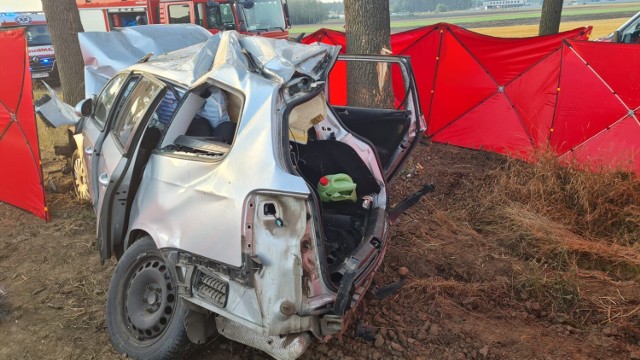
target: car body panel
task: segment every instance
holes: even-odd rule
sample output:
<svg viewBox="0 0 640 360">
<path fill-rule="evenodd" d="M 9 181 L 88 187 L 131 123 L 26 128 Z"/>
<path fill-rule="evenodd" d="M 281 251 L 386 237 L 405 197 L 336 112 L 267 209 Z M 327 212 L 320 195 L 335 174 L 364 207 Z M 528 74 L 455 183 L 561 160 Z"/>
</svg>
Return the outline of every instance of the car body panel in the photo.
<svg viewBox="0 0 640 360">
<path fill-rule="evenodd" d="M 400 67 L 402 79 L 404 82 L 404 88 L 406 93 L 400 95 L 404 97 L 403 108 L 411 114 L 412 120 L 409 128 L 399 145 L 393 152 L 388 161 L 384 166 L 384 175 L 387 182 L 391 182 L 397 174 L 426 130 L 426 122 L 419 104 L 418 94 L 415 81 L 412 81 L 413 77 L 413 72 L 409 57 L 390 57 L 371 55 L 342 55 L 339 60 L 349 62 L 364 62 L 382 64 L 386 66 L 387 71 L 391 72 L 391 68 L 395 65 Z"/>
<path fill-rule="evenodd" d="M 80 148 L 82 153 L 83 159 L 86 169 L 85 168 L 87 174 L 93 174 L 93 164 L 94 152 L 99 139 L 102 134 L 101 130 L 93 119 L 89 118 L 84 121 L 84 124 L 82 134 L 82 143 Z M 94 181 L 95 177 L 93 176 L 88 176 L 87 179 L 88 187 L 91 198 L 92 204 L 97 205 L 96 201 L 98 197 L 97 190 L 98 192 L 98 184 Z"/>
<path fill-rule="evenodd" d="M 125 250 L 140 237 L 150 235 L 172 269 L 176 269 L 180 297 L 197 307 L 218 314 L 226 320 L 215 321 L 224 336 L 256 346 L 279 358 L 295 358 L 308 342 L 308 332 L 325 340 L 344 331 L 372 282 L 389 242 L 388 183 L 395 177 L 426 129 L 409 60 L 401 57 L 371 56 L 350 56 L 347 61 L 376 62 L 382 66 L 399 66 L 405 82 L 405 100 L 395 109 L 331 109 L 324 96 L 327 75 L 337 58 L 339 48 L 325 45 L 301 45 L 278 40 L 243 37 L 231 31 L 192 46 L 184 53 L 171 53 L 118 70 L 137 85 L 120 87 L 103 130 L 86 117 L 81 126 L 83 147 L 94 147 L 84 159 L 92 179 L 94 204 L 98 220 L 98 243 L 103 261 Z M 316 179 L 311 179 L 303 167 L 314 162 L 305 151 L 319 145 L 320 169 L 320 173 L 353 172 L 359 190 L 357 202 L 347 205 L 348 212 L 319 201 Z M 225 93 L 229 116 L 235 124 L 233 139 L 225 143 L 188 133 L 213 88 Z M 400 117 L 403 125 L 395 143 L 378 144 L 380 133 L 370 133 L 360 123 L 361 134 L 349 128 L 347 112 L 380 115 L 382 120 Z M 355 228 L 348 249 L 326 224 L 334 219 L 345 219 Z M 129 116 L 128 107 L 140 99 L 140 105 L 125 141 L 118 125 Z M 297 120 L 302 120 L 308 139 L 295 139 L 289 123 L 291 114 L 298 108 Z M 175 106 L 170 107 L 170 121 L 161 124 L 159 115 L 166 95 L 174 94 Z M 260 341 L 253 343 L 236 331 L 243 327 Z M 158 85 L 150 91 L 137 92 L 144 81 Z M 184 145 L 186 140 L 205 142 L 204 148 Z M 209 70 L 196 79 L 194 69 L 204 69 L 207 61 Z M 387 151 L 387 164 L 383 166 L 379 150 Z M 284 335 L 293 337 L 292 341 L 278 341 Z M 337 158 L 321 158 L 336 151 Z M 131 58 L 123 56 L 123 67 Z M 184 87 L 178 95 L 174 88 Z M 274 348 L 263 344 L 281 344 Z"/>
</svg>

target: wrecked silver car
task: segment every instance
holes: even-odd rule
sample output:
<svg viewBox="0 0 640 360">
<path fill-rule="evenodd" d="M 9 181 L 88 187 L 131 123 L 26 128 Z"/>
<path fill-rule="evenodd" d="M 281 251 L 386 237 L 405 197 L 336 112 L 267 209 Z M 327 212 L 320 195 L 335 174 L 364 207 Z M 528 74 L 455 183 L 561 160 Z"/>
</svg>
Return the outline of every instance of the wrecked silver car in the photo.
<svg viewBox="0 0 640 360">
<path fill-rule="evenodd" d="M 295 359 L 303 353 L 313 337 L 325 341 L 345 330 L 351 314 L 368 289 L 387 247 L 391 214 L 388 199 L 388 184 L 398 172 L 425 129 L 409 60 L 401 57 L 379 56 L 338 56 L 339 48 L 320 44 L 306 45 L 258 37 L 245 37 L 232 31 L 211 36 L 199 43 L 158 56 L 145 56 L 138 62 L 120 70 L 106 65 L 87 49 L 105 47 L 104 35 L 84 34 L 82 41 L 85 60 L 91 67 L 86 73 L 111 77 L 95 98 L 82 101 L 76 109 L 83 116 L 75 128 L 73 170 L 78 195 L 90 200 L 96 211 L 98 247 L 103 261 L 113 256 L 119 259 L 108 290 L 107 326 L 115 350 L 134 358 L 173 358 L 188 342 L 201 343 L 215 333 L 263 351 L 278 359 Z M 391 110 L 330 106 L 325 95 L 328 73 L 337 61 L 372 62 L 389 67 L 402 81 L 401 103 Z M 155 37 L 152 29 L 113 33 L 136 42 L 136 50 L 164 39 Z M 117 56 L 113 50 L 106 62 Z"/>
</svg>

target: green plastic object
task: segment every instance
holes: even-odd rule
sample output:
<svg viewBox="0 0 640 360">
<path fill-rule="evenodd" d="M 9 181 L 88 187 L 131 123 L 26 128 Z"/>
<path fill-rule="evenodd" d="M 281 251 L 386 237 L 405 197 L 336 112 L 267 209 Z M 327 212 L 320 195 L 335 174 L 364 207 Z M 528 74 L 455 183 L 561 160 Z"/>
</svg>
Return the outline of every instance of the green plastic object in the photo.
<svg viewBox="0 0 640 360">
<path fill-rule="evenodd" d="M 348 201 L 357 202 L 356 188 L 357 184 L 353 182 L 352 178 L 348 175 L 343 173 L 337 173 L 339 174 L 334 174 L 322 176 L 319 180 L 317 187 L 320 197 L 323 202 L 329 202 Z"/>
</svg>

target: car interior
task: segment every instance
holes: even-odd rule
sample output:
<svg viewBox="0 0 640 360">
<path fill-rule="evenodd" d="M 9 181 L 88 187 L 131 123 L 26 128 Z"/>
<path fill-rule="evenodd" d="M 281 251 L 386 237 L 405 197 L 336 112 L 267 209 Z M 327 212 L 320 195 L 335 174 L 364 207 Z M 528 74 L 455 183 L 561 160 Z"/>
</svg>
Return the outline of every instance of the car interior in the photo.
<svg viewBox="0 0 640 360">
<path fill-rule="evenodd" d="M 167 127 L 166 132 L 159 147 L 163 150 L 184 152 L 205 155 L 222 155 L 228 152 L 235 137 L 237 125 L 242 111 L 243 101 L 242 97 L 232 92 L 224 90 L 209 84 L 205 84 L 186 95 L 170 123 Z M 211 108 L 215 109 L 215 115 L 216 119 L 212 120 L 210 115 L 203 111 L 210 100 Z M 214 94 L 217 100 L 212 100 Z M 221 96 L 224 100 L 220 101 Z"/>
<path fill-rule="evenodd" d="M 306 143 L 290 140 L 291 162 L 308 184 L 311 191 L 320 199 L 318 185 L 322 177 L 334 174 L 348 174 L 356 185 L 356 201 L 320 201 L 324 236 L 326 262 L 329 267 L 330 278 L 337 286 L 344 275 L 341 269 L 343 263 L 366 237 L 369 225 L 375 224 L 376 204 L 368 205 L 371 199 L 376 199 L 381 190 L 381 179 L 377 179 L 363 159 L 351 145 L 337 140 L 335 135 L 344 130 L 356 136 L 358 140 L 372 147 L 384 170 L 388 166 L 392 155 L 401 144 L 411 124 L 411 116 L 407 110 L 362 108 L 348 107 L 332 107 L 328 115 L 335 122 L 340 122 L 339 126 L 327 130 L 327 124 L 319 123 L 310 128 Z"/>
</svg>

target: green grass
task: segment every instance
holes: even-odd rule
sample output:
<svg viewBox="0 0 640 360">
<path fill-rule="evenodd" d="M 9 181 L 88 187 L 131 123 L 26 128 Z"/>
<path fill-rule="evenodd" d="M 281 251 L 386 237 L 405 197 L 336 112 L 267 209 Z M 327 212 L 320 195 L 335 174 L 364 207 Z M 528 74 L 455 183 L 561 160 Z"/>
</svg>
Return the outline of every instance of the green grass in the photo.
<svg viewBox="0 0 640 360">
<path fill-rule="evenodd" d="M 415 28 L 435 24 L 440 22 L 457 23 L 472 23 L 496 21 L 539 18 L 541 9 L 534 10 L 523 10 L 518 12 L 498 13 L 491 11 L 480 13 L 474 12 L 473 15 L 466 15 L 447 17 L 435 17 L 431 16 L 420 18 L 401 19 L 403 20 L 392 19 L 391 24 L 391 30 L 398 29 Z M 563 11 L 563 16 L 574 16 L 598 14 L 611 14 L 627 12 L 634 12 L 639 10 L 637 6 L 590 6 L 583 8 L 565 8 Z M 326 28 L 339 31 L 344 31 L 344 23 L 331 21 L 327 23 L 308 25 L 294 25 L 290 30 L 290 34 L 295 34 L 304 33 L 309 34 L 314 32 L 321 28 Z M 457 12 L 461 15 L 465 12 Z"/>
</svg>

